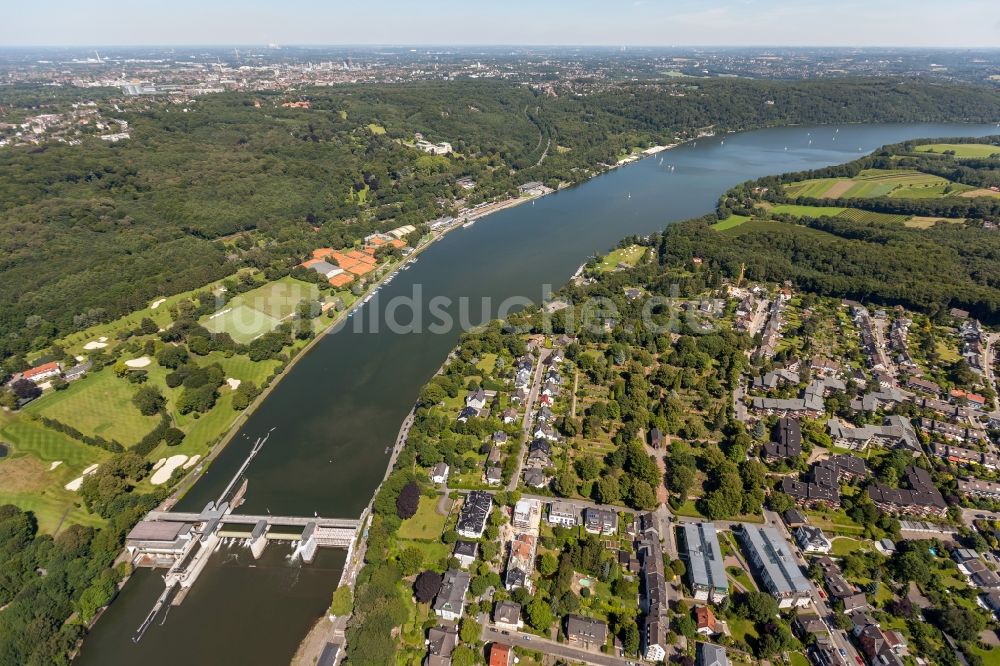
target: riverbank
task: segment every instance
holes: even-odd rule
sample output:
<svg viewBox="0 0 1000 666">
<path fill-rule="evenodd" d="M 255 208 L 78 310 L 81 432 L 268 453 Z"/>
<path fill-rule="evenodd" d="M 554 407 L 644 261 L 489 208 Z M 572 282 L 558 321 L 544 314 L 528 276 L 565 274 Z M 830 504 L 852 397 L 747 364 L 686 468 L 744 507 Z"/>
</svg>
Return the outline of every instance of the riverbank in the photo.
<svg viewBox="0 0 1000 666">
<path fill-rule="evenodd" d="M 429 239 L 414 250 L 360 295 L 353 305 L 339 313 L 329 325 L 319 332 L 291 358 L 284 368 L 234 421 L 225 435 L 205 455 L 200 464 L 193 468 L 191 472 L 180 480 L 168 498 L 161 503 L 159 510 L 170 510 L 204 475 L 212 463 L 232 441 L 266 399 L 289 374 L 296 364 L 307 355 L 321 340 L 347 321 L 348 317 L 365 305 L 364 299 L 373 294 L 385 284 L 387 279 L 396 275 L 406 263 L 415 260 L 428 249 L 452 232 L 463 227 L 463 219 L 459 217 L 454 224 L 432 233 Z M 499 202 L 464 218 L 473 221 L 478 220 L 525 203 L 539 199 L 553 192 L 548 192 L 539 196 L 517 197 Z"/>
</svg>

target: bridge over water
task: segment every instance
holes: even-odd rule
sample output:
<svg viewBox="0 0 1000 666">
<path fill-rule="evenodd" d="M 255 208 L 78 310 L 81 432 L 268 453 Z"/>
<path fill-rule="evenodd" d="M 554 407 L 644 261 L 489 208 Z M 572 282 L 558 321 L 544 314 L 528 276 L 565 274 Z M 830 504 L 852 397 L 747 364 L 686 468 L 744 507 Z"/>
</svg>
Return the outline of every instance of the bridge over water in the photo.
<svg viewBox="0 0 1000 666">
<path fill-rule="evenodd" d="M 295 548 L 292 558 L 301 558 L 302 563 L 312 563 L 318 547 L 346 548 L 352 550 L 362 525 L 363 519 L 332 518 L 315 516 L 286 516 L 238 514 L 233 512 L 242 502 L 247 489 L 246 470 L 269 436 L 258 439 L 250 453 L 216 501 L 209 502 L 200 513 L 153 510 L 126 537 L 126 546 L 135 563 L 148 566 L 170 566 L 164 577 L 165 588 L 133 638 L 137 643 L 166 604 L 179 605 L 196 581 L 212 554 L 222 546 L 224 539 L 240 539 L 258 559 L 270 539 L 293 540 Z M 294 533 L 280 532 L 270 533 L 271 528 L 294 528 Z M 232 526 L 245 526 L 249 529 L 234 530 Z"/>
</svg>

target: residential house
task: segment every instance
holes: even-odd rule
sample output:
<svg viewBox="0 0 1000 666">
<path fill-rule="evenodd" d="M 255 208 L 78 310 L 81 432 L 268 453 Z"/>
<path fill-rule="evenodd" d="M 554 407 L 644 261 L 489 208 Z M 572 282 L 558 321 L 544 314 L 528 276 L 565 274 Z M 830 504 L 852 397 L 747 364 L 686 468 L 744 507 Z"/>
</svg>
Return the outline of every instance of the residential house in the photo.
<svg viewBox="0 0 1000 666">
<path fill-rule="evenodd" d="M 443 462 L 439 462 L 432 468 L 431 475 L 431 481 L 436 484 L 443 484 L 447 482 L 450 470 L 449 465 Z"/>
<path fill-rule="evenodd" d="M 606 623 L 596 619 L 573 615 L 568 615 L 566 621 L 565 629 L 568 644 L 574 647 L 586 649 L 602 647 L 607 642 L 608 630 Z"/>
<path fill-rule="evenodd" d="M 472 539 L 482 538 L 489 515 L 492 509 L 493 501 L 492 494 L 480 491 L 471 491 L 466 497 L 462 507 L 456 529 L 459 535 Z"/>
<path fill-rule="evenodd" d="M 441 624 L 430 629 L 426 643 L 428 650 L 423 662 L 423 666 L 452 666 L 452 654 L 458 643 L 458 627 L 453 624 Z"/>
<path fill-rule="evenodd" d="M 714 614 L 710 608 L 706 606 L 697 606 L 694 610 L 694 614 L 697 633 L 710 637 L 720 633 L 718 623 Z"/>
<path fill-rule="evenodd" d="M 830 552 L 832 548 L 832 542 L 826 537 L 821 529 L 813 526 L 804 525 L 795 529 L 794 536 L 796 541 L 803 552 L 809 554 L 826 554 Z"/>
<path fill-rule="evenodd" d="M 536 499 L 530 499 L 524 498 L 517 501 L 512 513 L 512 525 L 517 528 L 528 529 L 537 526 L 541 512 L 541 502 Z"/>
<path fill-rule="evenodd" d="M 559 525 L 569 528 L 575 527 L 578 523 L 580 512 L 575 505 L 569 502 L 555 500 L 548 504 L 548 516 L 547 520 L 550 525 Z"/>
<path fill-rule="evenodd" d="M 502 468 L 498 466 L 489 466 L 485 469 L 484 478 L 487 484 L 491 486 L 499 486 L 502 482 Z"/>
<path fill-rule="evenodd" d="M 461 540 L 457 540 L 454 546 L 452 556 L 457 559 L 463 568 L 467 568 L 476 560 L 478 549 L 478 543 L 474 541 Z"/>
<path fill-rule="evenodd" d="M 730 666 L 730 662 L 724 647 L 709 643 L 699 643 L 697 649 L 697 666 Z"/>
<path fill-rule="evenodd" d="M 763 454 L 766 459 L 782 459 L 797 458 L 802 452 L 802 439 L 799 419 L 784 417 L 779 420 L 776 430 L 777 441 L 764 444 L 763 449 Z"/>
<path fill-rule="evenodd" d="M 461 570 L 449 569 L 444 576 L 442 585 L 434 601 L 433 606 L 434 611 L 437 616 L 450 621 L 458 621 L 464 613 L 465 598 L 471 579 L 470 573 Z"/>
<path fill-rule="evenodd" d="M 586 531 L 593 534 L 612 534 L 618 531 L 618 515 L 614 510 L 610 509 L 592 507 L 588 507 L 583 510 L 584 522 L 584 526 Z"/>
<path fill-rule="evenodd" d="M 468 395 L 465 400 L 465 405 L 474 409 L 478 412 L 485 408 L 487 400 L 487 397 L 485 392 L 481 387 Z"/>
<path fill-rule="evenodd" d="M 490 653 L 489 666 L 509 666 L 513 663 L 514 657 L 511 646 L 493 642 L 490 646 Z"/>
<path fill-rule="evenodd" d="M 548 485 L 549 480 L 541 468 L 526 468 L 523 473 L 524 484 L 533 488 L 543 488 Z"/>
<path fill-rule="evenodd" d="M 493 620 L 495 625 L 502 630 L 513 631 L 519 631 L 523 626 L 523 621 L 521 618 L 521 608 L 520 604 L 510 601 L 502 601 L 495 604 L 493 615 Z"/>
</svg>

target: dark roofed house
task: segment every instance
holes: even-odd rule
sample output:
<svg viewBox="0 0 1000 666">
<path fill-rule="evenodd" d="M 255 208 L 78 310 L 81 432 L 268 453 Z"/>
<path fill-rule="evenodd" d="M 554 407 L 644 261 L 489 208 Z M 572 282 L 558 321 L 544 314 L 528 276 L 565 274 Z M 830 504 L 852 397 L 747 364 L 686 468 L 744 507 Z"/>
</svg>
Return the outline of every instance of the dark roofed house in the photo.
<svg viewBox="0 0 1000 666">
<path fill-rule="evenodd" d="M 449 569 L 444 575 L 442 585 L 434 601 L 433 607 L 436 614 L 446 620 L 455 621 L 459 620 L 464 612 L 465 598 L 471 579 L 470 574 L 462 570 Z"/>
<path fill-rule="evenodd" d="M 654 449 L 658 449 L 662 448 L 663 444 L 663 435 L 659 428 L 654 427 L 650 431 L 649 440 L 650 438 L 650 444 Z"/>
<path fill-rule="evenodd" d="M 548 479 L 543 471 L 537 468 L 529 468 L 524 470 L 523 475 L 524 481 L 527 486 L 534 488 L 544 488 L 548 483 Z"/>
<path fill-rule="evenodd" d="M 888 513 L 900 515 L 945 516 L 947 506 L 941 493 L 934 485 L 929 473 L 921 468 L 910 466 L 905 469 L 905 477 L 909 488 L 894 489 L 880 483 L 875 483 L 868 487 L 869 495 L 878 508 Z"/>
<path fill-rule="evenodd" d="M 424 666 L 450 666 L 452 662 L 452 655 L 458 643 L 458 629 L 454 624 L 443 623 L 428 630 L 428 637 L 427 641 L 428 653 L 424 661 Z"/>
<path fill-rule="evenodd" d="M 458 535 L 473 539 L 481 538 L 484 531 L 489 514 L 492 509 L 492 494 L 480 491 L 471 491 L 466 497 L 461 510 L 457 526 Z"/>
<path fill-rule="evenodd" d="M 500 629 L 515 631 L 519 629 L 523 626 L 523 622 L 520 617 L 521 613 L 521 605 L 512 601 L 502 601 L 495 604 L 493 618 L 494 622 Z"/>
<path fill-rule="evenodd" d="M 614 510 L 601 508 L 589 507 L 584 509 L 584 526 L 586 531 L 595 534 L 610 534 L 616 532 L 618 527 L 618 515 Z"/>
<path fill-rule="evenodd" d="M 602 646 L 607 642 L 608 630 L 606 623 L 593 618 L 588 618 L 576 615 L 568 615 L 566 621 L 566 635 L 569 644 L 575 647 L 589 648 Z"/>
</svg>

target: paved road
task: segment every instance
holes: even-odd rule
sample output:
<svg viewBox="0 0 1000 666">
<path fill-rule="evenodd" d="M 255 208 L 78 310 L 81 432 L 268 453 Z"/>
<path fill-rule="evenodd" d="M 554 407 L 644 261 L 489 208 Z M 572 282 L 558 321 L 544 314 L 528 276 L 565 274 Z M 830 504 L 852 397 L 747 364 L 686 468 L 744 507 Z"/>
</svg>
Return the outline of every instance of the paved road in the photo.
<svg viewBox="0 0 1000 666">
<path fill-rule="evenodd" d="M 541 378 L 544 367 L 544 361 L 553 351 L 543 348 L 537 360 L 531 388 L 525 401 L 525 411 L 522 423 L 523 430 L 530 440 L 530 434 L 533 423 L 534 404 L 541 388 Z M 516 490 L 519 483 L 524 460 L 527 450 L 521 450 L 513 473 L 507 489 L 511 491 Z"/>
<path fill-rule="evenodd" d="M 601 666 L 628 666 L 628 664 L 638 663 L 638 659 L 627 659 L 597 652 L 592 652 L 571 647 L 566 644 L 536 636 L 524 637 L 529 635 L 518 632 L 510 632 L 506 636 L 493 625 L 487 625 L 483 627 L 482 640 L 487 643 L 496 642 L 520 647 L 574 661 Z"/>
</svg>

